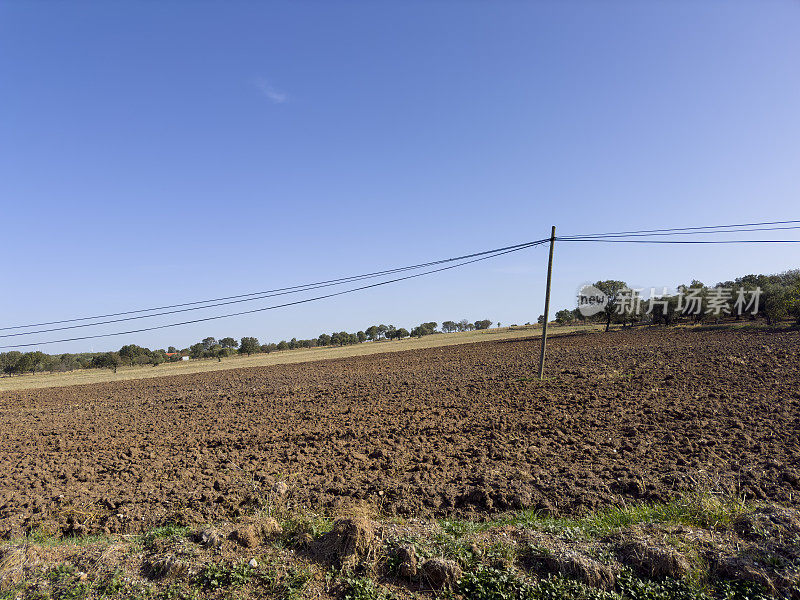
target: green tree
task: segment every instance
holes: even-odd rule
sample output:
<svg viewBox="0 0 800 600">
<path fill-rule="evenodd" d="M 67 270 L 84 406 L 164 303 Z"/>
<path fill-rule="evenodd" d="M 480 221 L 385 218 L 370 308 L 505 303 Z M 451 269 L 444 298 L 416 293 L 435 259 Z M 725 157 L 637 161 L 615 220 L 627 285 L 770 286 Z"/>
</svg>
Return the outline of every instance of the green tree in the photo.
<svg viewBox="0 0 800 600">
<path fill-rule="evenodd" d="M 572 311 L 568 309 L 563 309 L 556 312 L 555 317 L 555 321 L 561 325 L 565 325 L 570 323 L 574 320 L 574 315 Z"/>
<path fill-rule="evenodd" d="M 484 320 L 480 320 L 475 322 L 473 327 L 477 330 L 489 329 L 492 325 L 492 321 L 486 319 Z"/>
<path fill-rule="evenodd" d="M 696 322 L 700 322 L 705 318 L 707 306 L 708 289 L 700 280 L 692 280 L 689 285 L 682 285 L 678 286 L 681 293 L 677 307 L 681 317 L 688 317 Z"/>
<path fill-rule="evenodd" d="M 240 353 L 249 355 L 260 352 L 260 345 L 258 339 L 254 337 L 244 337 L 240 339 L 239 350 Z"/>
<path fill-rule="evenodd" d="M 790 295 L 789 291 L 777 284 L 772 283 L 768 283 L 761 287 L 761 295 L 759 301 L 759 313 L 763 315 L 769 325 L 787 316 L 790 303 Z"/>
<path fill-rule="evenodd" d="M 22 356 L 22 352 L 18 351 L 8 351 L 10 352 L 0 353 L 0 370 L 9 374 L 16 372 L 15 369 L 18 362 Z"/>
<path fill-rule="evenodd" d="M 153 366 L 157 366 L 165 362 L 167 358 L 166 353 L 162 350 L 157 350 L 152 352 L 150 357 L 150 361 Z"/>
<path fill-rule="evenodd" d="M 453 332 L 457 330 L 457 324 L 453 321 L 449 320 L 442 322 L 442 331 L 448 333 L 449 333 Z"/>
<path fill-rule="evenodd" d="M 358 343 L 362 343 L 366 341 L 367 337 L 366 333 L 363 331 L 358 331 L 356 335 L 357 337 Z"/>
<path fill-rule="evenodd" d="M 116 373 L 118 366 L 122 363 L 120 356 L 114 352 L 107 352 L 94 357 L 89 366 L 96 368 L 108 368 L 112 370 Z"/>
<path fill-rule="evenodd" d="M 129 362 L 132 367 L 139 357 L 145 357 L 149 358 L 151 354 L 150 350 L 134 344 L 130 344 L 122 347 L 118 353 L 121 358 Z"/>
<path fill-rule="evenodd" d="M 347 331 L 342 331 L 333 334 L 332 338 L 337 341 L 333 342 L 339 345 L 342 346 L 346 345 L 350 343 L 350 335 Z"/>
<path fill-rule="evenodd" d="M 229 348 L 233 349 L 238 348 L 239 344 L 236 339 L 230 337 L 226 337 L 219 340 L 219 344 L 224 348 Z"/>
<path fill-rule="evenodd" d="M 418 326 L 413 328 L 410 334 L 413 337 L 421 337 L 426 335 L 430 335 L 436 333 L 437 323 L 435 322 L 427 322 L 421 324 Z"/>
<path fill-rule="evenodd" d="M 651 297 L 649 307 L 652 323 L 658 325 L 662 324 L 667 326 L 672 325 L 679 316 L 678 305 L 678 298 L 676 295 L 672 296 L 667 296 L 658 297 Z"/>
<path fill-rule="evenodd" d="M 29 372 L 34 373 L 38 370 L 42 370 L 49 356 L 39 350 L 28 352 L 22 355 L 15 366 L 15 372 L 20 373 Z"/>
<path fill-rule="evenodd" d="M 378 326 L 374 325 L 368 327 L 365 332 L 368 339 L 372 341 L 376 341 L 379 337 L 379 333 Z"/>
<path fill-rule="evenodd" d="M 277 345 L 276 349 L 279 351 L 287 350 L 289 349 L 289 345 L 288 344 L 285 340 L 281 340 Z"/>
<path fill-rule="evenodd" d="M 624 281 L 614 280 L 597 281 L 594 286 L 602 291 L 606 296 L 608 300 L 603 312 L 606 322 L 606 331 L 610 330 L 610 325 L 615 316 L 617 309 L 617 301 L 619 300 L 622 290 L 628 289 L 627 285 Z"/>
</svg>

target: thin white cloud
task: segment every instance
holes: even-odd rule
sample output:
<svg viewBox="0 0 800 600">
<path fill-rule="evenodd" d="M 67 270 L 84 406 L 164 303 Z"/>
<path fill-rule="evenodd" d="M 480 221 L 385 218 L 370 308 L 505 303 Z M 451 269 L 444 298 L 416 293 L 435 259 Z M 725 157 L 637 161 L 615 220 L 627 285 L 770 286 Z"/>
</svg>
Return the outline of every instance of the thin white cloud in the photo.
<svg viewBox="0 0 800 600">
<path fill-rule="evenodd" d="M 266 80 L 263 78 L 259 77 L 254 80 L 254 84 L 257 90 L 267 99 L 274 104 L 280 104 L 285 103 L 288 99 L 288 94 L 274 87 Z"/>
</svg>

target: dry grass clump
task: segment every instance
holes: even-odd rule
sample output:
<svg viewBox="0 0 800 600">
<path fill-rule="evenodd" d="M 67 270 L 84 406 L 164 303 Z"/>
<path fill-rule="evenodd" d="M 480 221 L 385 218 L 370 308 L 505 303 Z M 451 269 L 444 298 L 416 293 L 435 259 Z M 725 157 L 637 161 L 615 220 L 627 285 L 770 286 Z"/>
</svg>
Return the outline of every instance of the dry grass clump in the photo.
<svg viewBox="0 0 800 600">
<path fill-rule="evenodd" d="M 314 547 L 315 552 L 327 561 L 337 565 L 344 569 L 351 569 L 358 565 L 367 563 L 374 559 L 376 550 L 378 545 L 375 536 L 372 524 L 366 519 L 357 516 L 346 518 L 339 518 L 334 521 L 333 528 L 330 532 L 322 536 L 315 542 Z"/>
</svg>

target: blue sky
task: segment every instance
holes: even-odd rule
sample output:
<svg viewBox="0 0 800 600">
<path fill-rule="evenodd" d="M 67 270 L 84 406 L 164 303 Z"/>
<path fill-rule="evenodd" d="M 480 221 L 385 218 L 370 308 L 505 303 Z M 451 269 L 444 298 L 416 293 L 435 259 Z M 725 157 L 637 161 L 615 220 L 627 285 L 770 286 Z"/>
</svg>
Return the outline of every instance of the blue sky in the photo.
<svg viewBox="0 0 800 600">
<path fill-rule="evenodd" d="M 0 220 L 5 257 L 0 298 L 0 325 L 8 326 L 224 296 L 389 268 L 546 237 L 553 223 L 562 234 L 796 219 L 800 194 L 800 5 L 796 2 L 69 2 L 6 1 L 0 4 Z M 185 347 L 203 337 L 254 335 L 265 341 L 316 336 L 323 331 L 363 329 L 376 321 L 408 327 L 427 320 L 487 318 L 505 323 L 532 321 L 542 312 L 546 249 L 537 248 L 445 273 L 294 308 L 134 335 L 40 346 L 45 352 L 116 349 L 124 343 Z M 775 272 L 800 266 L 800 248 L 761 246 L 562 245 L 556 248 L 553 307 L 573 306 L 576 289 L 587 281 L 615 278 L 643 288 L 670 286 L 696 278 L 712 283 L 750 272 Z M 116 331 L 118 325 L 85 333 Z M 43 334 L 24 341 L 55 339 Z"/>
</svg>

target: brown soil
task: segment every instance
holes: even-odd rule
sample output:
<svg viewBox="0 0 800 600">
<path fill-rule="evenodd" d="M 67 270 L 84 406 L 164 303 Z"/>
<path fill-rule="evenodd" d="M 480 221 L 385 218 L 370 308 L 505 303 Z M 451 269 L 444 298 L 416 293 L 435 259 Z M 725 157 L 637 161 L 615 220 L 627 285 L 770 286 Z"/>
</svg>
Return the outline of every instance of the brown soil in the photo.
<svg viewBox="0 0 800 600">
<path fill-rule="evenodd" d="M 535 378 L 538 341 L 500 341 L 335 360 L 123 382 L 3 393 L 0 399 L 0 535 L 13 536 L 39 528 L 51 532 L 134 531 L 167 521 L 200 522 L 236 517 L 254 508 L 275 505 L 337 508 L 351 502 L 371 503 L 387 514 L 486 514 L 528 506 L 567 515 L 629 500 L 661 500 L 679 492 L 701 488 L 799 506 L 800 473 L 800 334 L 649 329 L 553 338 L 549 345 L 548 380 L 542 383 Z M 286 494 L 274 491 L 277 480 L 289 484 Z"/>
</svg>

